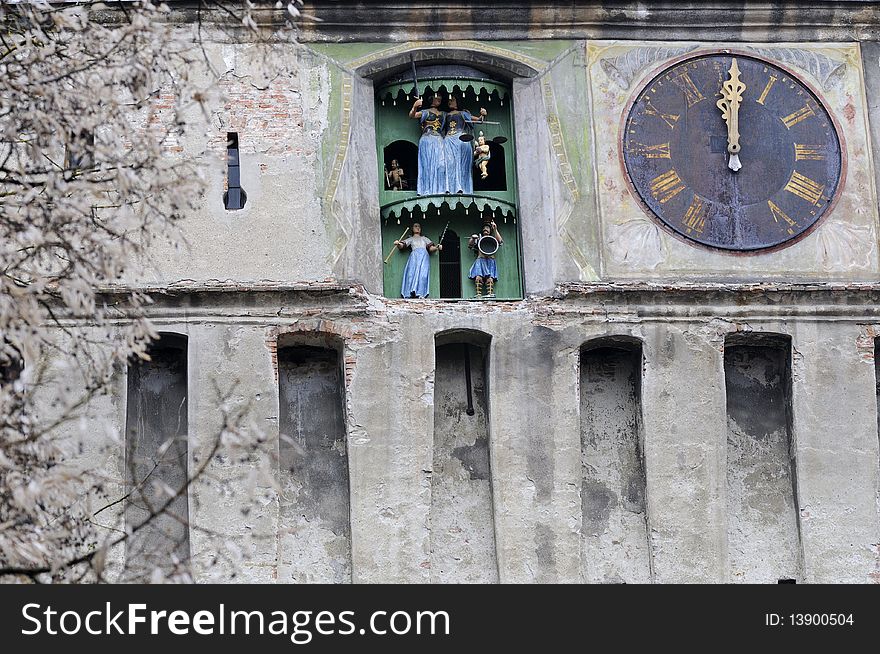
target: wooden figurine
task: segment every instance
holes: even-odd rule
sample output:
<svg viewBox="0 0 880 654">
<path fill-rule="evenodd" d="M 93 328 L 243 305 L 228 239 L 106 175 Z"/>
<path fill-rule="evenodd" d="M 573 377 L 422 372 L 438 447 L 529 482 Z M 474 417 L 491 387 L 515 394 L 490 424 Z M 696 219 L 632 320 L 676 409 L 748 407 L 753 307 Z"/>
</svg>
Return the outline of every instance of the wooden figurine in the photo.
<svg viewBox="0 0 880 654">
<path fill-rule="evenodd" d="M 387 189 L 392 190 L 401 191 L 407 189 L 408 189 L 408 183 L 406 179 L 404 169 L 399 164 L 397 159 L 392 159 L 390 171 L 386 165 L 385 172 Z"/>
<path fill-rule="evenodd" d="M 490 159 L 490 148 L 486 141 L 485 137 L 482 131 L 481 131 L 477 140 L 477 143 L 474 149 L 474 164 L 480 171 L 482 180 L 488 178 L 488 163 Z"/>
</svg>

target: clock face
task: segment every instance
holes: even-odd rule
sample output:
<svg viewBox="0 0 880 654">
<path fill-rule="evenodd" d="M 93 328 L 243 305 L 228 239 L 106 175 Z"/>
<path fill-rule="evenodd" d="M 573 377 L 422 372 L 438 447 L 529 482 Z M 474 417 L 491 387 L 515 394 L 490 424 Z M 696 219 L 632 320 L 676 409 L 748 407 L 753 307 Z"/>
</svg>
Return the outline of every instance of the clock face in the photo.
<svg viewBox="0 0 880 654">
<path fill-rule="evenodd" d="M 711 54 L 689 58 L 661 72 L 644 87 L 633 103 L 624 125 L 622 152 L 626 172 L 641 202 L 664 226 L 691 242 L 728 251 L 759 251 L 792 242 L 815 226 L 835 197 L 841 183 L 843 163 L 841 141 L 832 119 L 816 95 L 791 73 L 765 61 L 746 55 Z M 729 168 L 728 122 L 716 102 L 723 99 L 723 84 L 735 76 L 730 72 L 735 59 L 740 82 L 744 84 L 737 114 L 740 170 Z"/>
</svg>

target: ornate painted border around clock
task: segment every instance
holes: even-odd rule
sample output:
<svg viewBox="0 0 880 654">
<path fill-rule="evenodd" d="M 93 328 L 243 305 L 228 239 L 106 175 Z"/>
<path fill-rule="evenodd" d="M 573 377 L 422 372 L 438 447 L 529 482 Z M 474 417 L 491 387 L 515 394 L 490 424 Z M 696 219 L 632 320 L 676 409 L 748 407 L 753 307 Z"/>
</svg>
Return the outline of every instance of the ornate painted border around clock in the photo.
<svg viewBox="0 0 880 654">
<path fill-rule="evenodd" d="M 795 71 L 788 65 L 768 56 L 761 56 L 752 51 L 739 48 L 713 48 L 699 48 L 680 56 L 669 59 L 643 73 L 625 106 L 618 126 L 617 145 L 618 160 L 628 192 L 646 216 L 666 233 L 677 240 L 690 246 L 720 254 L 737 257 L 764 255 L 790 247 L 800 242 L 816 231 L 832 214 L 845 186 L 847 174 L 847 146 L 843 131 L 832 106 L 817 89 L 814 83 L 804 77 L 810 73 Z M 634 186 L 625 162 L 623 144 L 626 124 L 635 103 L 644 91 L 657 76 L 664 71 L 686 61 L 712 55 L 735 55 L 767 62 L 789 74 L 810 91 L 827 111 L 840 144 L 841 154 L 841 167 L 839 181 L 834 194 L 820 218 L 796 237 L 772 247 L 748 251 L 738 251 L 715 247 L 688 239 L 671 228 L 650 209 Z"/>
</svg>

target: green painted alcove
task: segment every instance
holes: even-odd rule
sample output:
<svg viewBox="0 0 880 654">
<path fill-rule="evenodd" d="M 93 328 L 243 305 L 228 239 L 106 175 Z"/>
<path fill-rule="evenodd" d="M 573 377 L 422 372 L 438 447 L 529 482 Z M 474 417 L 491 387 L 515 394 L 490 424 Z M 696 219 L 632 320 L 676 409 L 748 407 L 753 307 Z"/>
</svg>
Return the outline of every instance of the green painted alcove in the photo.
<svg viewBox="0 0 880 654">
<path fill-rule="evenodd" d="M 421 222 L 425 236 L 437 241 L 448 221 L 450 230 L 458 235 L 461 258 L 460 270 L 461 298 L 473 298 L 475 285 L 467 277 L 474 255 L 467 247 L 469 235 L 479 232 L 484 220 L 494 215 L 505 243 L 496 257 L 499 278 L 495 288 L 497 299 L 522 299 L 521 247 L 517 222 L 516 171 L 512 105 L 509 85 L 502 81 L 479 78 L 454 78 L 447 75 L 433 78 L 429 75 L 420 80 L 420 90 L 430 89 L 445 94 L 451 91 L 461 95 L 463 108 L 476 115 L 481 107 L 488 111 L 487 120 L 500 124 L 473 125 L 475 135 L 482 131 L 492 147 L 489 179 L 484 182 L 474 169 L 474 195 L 417 196 L 416 187 L 418 142 L 421 134 L 419 122 L 408 115 L 414 100 L 414 85 L 399 78 L 376 86 L 376 117 L 379 197 L 381 209 L 383 255 L 387 255 L 404 230 L 414 222 Z M 384 294 L 388 297 L 399 297 L 404 266 L 410 252 L 406 251 L 394 253 L 384 268 Z M 408 190 L 388 190 L 384 171 L 397 158 L 410 185 Z M 440 258 L 437 252 L 431 256 L 430 298 L 440 298 Z"/>
<path fill-rule="evenodd" d="M 437 209 L 429 210 L 427 214 L 415 213 L 415 221 L 405 215 L 399 225 L 395 217 L 383 219 L 382 235 L 383 243 L 383 253 L 386 257 L 394 246 L 394 240 L 399 238 L 407 227 L 416 221 L 421 224 L 424 235 L 437 243 L 448 221 L 448 234 L 453 231 L 458 237 L 460 260 L 459 277 L 462 299 L 468 299 L 474 296 L 474 284 L 468 277 L 468 272 L 475 259 L 473 252 L 467 246 L 469 237 L 480 230 L 482 223 L 480 212 L 470 209 L 465 214 L 465 209 L 460 206 L 454 209 L 442 208 L 439 216 Z M 503 240 L 503 245 L 496 256 L 498 279 L 495 289 L 496 299 L 504 300 L 522 299 L 522 285 L 520 265 L 522 251 L 515 216 L 497 211 L 495 220 Z M 404 268 L 410 254 L 409 250 L 394 251 L 384 268 L 384 293 L 386 297 L 399 298 Z M 454 297 L 442 298 L 440 292 L 440 251 L 431 255 L 430 299 L 458 299 Z M 490 209 L 483 214 L 487 218 L 492 214 Z"/>
</svg>

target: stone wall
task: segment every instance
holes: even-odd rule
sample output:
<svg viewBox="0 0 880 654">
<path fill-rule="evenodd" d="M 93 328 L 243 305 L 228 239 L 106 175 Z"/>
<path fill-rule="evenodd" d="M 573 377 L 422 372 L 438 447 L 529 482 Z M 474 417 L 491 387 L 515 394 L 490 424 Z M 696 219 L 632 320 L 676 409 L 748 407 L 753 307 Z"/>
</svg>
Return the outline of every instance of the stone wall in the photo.
<svg viewBox="0 0 880 654">
<path fill-rule="evenodd" d="M 730 531 L 750 480 L 729 440 L 730 367 L 725 375 L 725 342 L 730 334 L 775 334 L 790 337 L 790 351 L 773 365 L 788 371 L 786 435 L 748 466 L 790 461 L 777 504 L 796 564 L 788 574 L 806 582 L 880 582 L 880 453 L 874 351 L 880 301 L 875 152 L 880 148 L 878 10 L 869 3 L 818 2 L 810 27 L 798 27 L 802 16 L 785 3 L 768 2 L 750 11 L 720 3 L 689 9 L 690 27 L 670 4 L 654 10 L 638 3 L 505 3 L 445 27 L 442 14 L 428 20 L 420 7 L 388 17 L 377 3 L 307 3 L 326 20 L 303 27 L 299 40 L 258 47 L 220 35 L 204 44 L 227 93 L 206 121 L 199 113 L 179 156 L 201 157 L 209 183 L 201 208 L 183 221 L 181 238 L 160 248 L 128 281 L 153 291 L 158 302 L 149 310 L 159 330 L 188 336 L 189 452 L 193 466 L 202 463 L 221 425 L 218 391 L 227 392 L 265 436 L 255 454 L 210 463 L 211 483 L 192 487 L 190 545 L 197 580 L 300 581 L 290 565 L 299 555 L 283 491 L 279 346 L 291 335 L 339 349 L 349 494 L 350 564 L 322 577 L 359 582 L 451 581 L 444 547 L 472 539 L 473 556 L 452 562 L 462 580 L 514 582 L 640 581 L 726 582 L 736 578 L 773 583 L 784 573 L 764 566 Z M 622 180 L 616 141 L 625 99 L 667 56 L 730 45 L 783 60 L 818 88 L 844 130 L 849 166 L 845 193 L 821 228 L 791 248 L 763 256 L 737 257 L 694 248 L 669 236 L 639 210 Z M 518 189 L 526 300 L 517 302 L 445 302 L 383 299 L 373 82 L 408 65 L 410 53 L 419 61 L 456 59 L 513 80 Z M 461 390 L 448 390 L 461 364 L 440 354 L 447 334 L 478 334 L 486 365 L 472 373 L 477 427 L 443 431 L 459 417 Z M 605 381 L 584 371 L 582 350 L 596 339 L 624 342 L 642 353 Z M 225 132 L 239 132 L 245 209 L 223 210 Z M 124 453 L 103 442 L 85 454 L 107 470 L 124 471 Z M 122 396 L 96 407 L 123 431 L 126 411 Z M 602 508 L 594 491 L 600 482 L 618 498 Z M 712 32 L 715 42 L 701 41 L 722 14 L 728 27 Z M 454 456 L 463 447 L 480 461 Z M 124 397 L 125 373 L 114 384 Z"/>
</svg>

